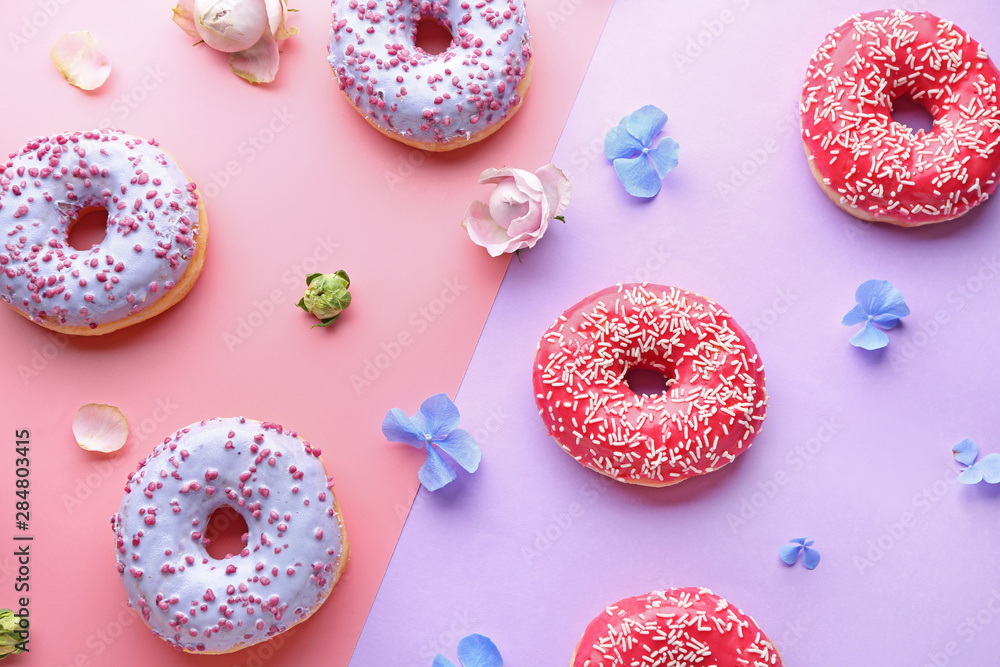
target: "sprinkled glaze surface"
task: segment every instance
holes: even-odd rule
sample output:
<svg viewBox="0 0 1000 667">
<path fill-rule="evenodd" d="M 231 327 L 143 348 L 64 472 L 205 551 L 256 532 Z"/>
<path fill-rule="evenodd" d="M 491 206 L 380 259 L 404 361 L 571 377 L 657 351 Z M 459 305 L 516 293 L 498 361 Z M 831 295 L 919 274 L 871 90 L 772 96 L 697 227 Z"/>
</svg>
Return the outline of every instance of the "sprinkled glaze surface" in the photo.
<svg viewBox="0 0 1000 667">
<path fill-rule="evenodd" d="M 609 606 L 589 624 L 580 641 L 572 667 L 630 667 L 634 666 L 691 667 L 781 667 L 783 663 L 775 647 L 751 617 L 705 588 L 676 588 L 625 599 Z"/>
<path fill-rule="evenodd" d="M 546 427 L 562 448 L 587 467 L 624 482 L 661 486 L 715 470 L 730 462 L 749 447 L 765 418 L 766 400 L 763 368 L 753 342 L 726 311 L 708 299 L 682 289 L 649 284 L 628 284 L 606 288 L 582 300 L 560 316 L 539 341 L 533 376 L 536 403 Z M 661 371 L 670 380 L 666 391 L 656 396 L 637 395 L 628 387 L 624 375 L 633 367 Z"/>
<path fill-rule="evenodd" d="M 343 526 L 329 478 L 319 457 L 320 451 L 277 425 L 236 418 L 207 420 L 181 430 L 160 444 L 129 478 L 121 508 L 111 521 L 115 533 L 117 567 L 130 604 L 159 637 L 185 651 L 226 652 L 261 642 L 309 616 L 328 596 L 346 562 Z M 230 558 L 217 560 L 207 554 L 203 533 L 211 513 L 225 504 L 245 518 L 248 528 L 247 548 Z"/>
<path fill-rule="evenodd" d="M 522 0 L 334 0 L 329 60 L 341 88 L 361 114 L 387 134 L 419 144 L 445 144 L 469 139 L 511 115 L 521 103 L 520 83 L 526 76 L 531 55 L 528 25 Z M 421 18 L 438 19 L 454 36 L 450 48 L 441 54 L 429 55 L 414 44 L 417 24 Z"/>
<path fill-rule="evenodd" d="M 926 13 L 913 14 L 899 9 L 857 14 L 832 31 L 810 62 L 801 102 L 802 132 L 811 167 L 831 199 L 857 217 L 913 226 L 956 218 L 986 199 L 997 187 L 1000 164 L 1000 108 L 998 104 L 998 70 L 978 43 L 953 24 Z M 893 100 L 905 95 L 925 106 L 934 118 L 933 130 L 911 132 L 891 117 Z"/>
<path fill-rule="evenodd" d="M 195 186 L 176 163 L 153 141 L 147 142 L 113 129 L 36 138 L 10 157 L 0 178 L 0 298 L 37 322 L 61 326 L 94 328 L 144 310 L 176 286 L 195 252 L 195 239 L 199 226 L 199 204 Z M 89 250 L 76 250 L 68 244 L 68 230 L 83 212 L 102 208 L 108 211 L 108 233 L 103 242 Z"/>
</svg>

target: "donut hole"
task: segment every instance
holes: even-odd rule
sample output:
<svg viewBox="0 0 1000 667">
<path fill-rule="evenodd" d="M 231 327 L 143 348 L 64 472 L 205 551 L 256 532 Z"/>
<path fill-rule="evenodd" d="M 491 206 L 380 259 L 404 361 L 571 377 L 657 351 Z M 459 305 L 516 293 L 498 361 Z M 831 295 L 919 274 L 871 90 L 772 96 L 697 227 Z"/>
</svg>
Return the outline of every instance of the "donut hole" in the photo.
<svg viewBox="0 0 1000 667">
<path fill-rule="evenodd" d="M 82 210 L 75 219 L 71 221 L 67 233 L 67 244 L 77 250 L 88 251 L 103 242 L 107 235 L 108 213 L 106 209 L 100 207 Z"/>
<path fill-rule="evenodd" d="M 437 55 L 443 53 L 451 46 L 453 37 L 448 27 L 438 19 L 431 16 L 423 16 L 416 22 L 414 40 L 415 46 L 429 55 Z"/>
<path fill-rule="evenodd" d="M 205 546 L 210 557 L 217 560 L 223 560 L 241 552 L 248 542 L 248 526 L 243 516 L 232 507 L 225 505 L 213 511 L 208 518 L 203 535 L 208 542 Z"/>
<path fill-rule="evenodd" d="M 934 126 L 934 117 L 924 106 L 907 95 L 903 95 L 894 100 L 891 112 L 893 120 L 908 129 L 910 133 L 931 132 Z"/>
<path fill-rule="evenodd" d="M 667 377 L 664 373 L 653 369 L 643 368 L 631 368 L 625 373 L 624 380 L 629 389 L 636 394 L 650 396 L 658 396 L 666 393 L 672 383 L 672 379 Z"/>
</svg>

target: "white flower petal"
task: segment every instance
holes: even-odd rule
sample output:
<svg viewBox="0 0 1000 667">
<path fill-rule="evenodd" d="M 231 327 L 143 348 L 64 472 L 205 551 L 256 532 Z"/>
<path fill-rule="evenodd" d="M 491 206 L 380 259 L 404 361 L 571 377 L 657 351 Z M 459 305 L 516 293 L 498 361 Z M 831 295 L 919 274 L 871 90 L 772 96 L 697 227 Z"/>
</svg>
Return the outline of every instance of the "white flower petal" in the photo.
<svg viewBox="0 0 1000 667">
<path fill-rule="evenodd" d="M 193 4 L 194 0 L 179 0 L 178 4 L 174 7 L 172 20 L 188 35 L 197 40 L 201 39 L 196 30 L 193 11 Z"/>
<path fill-rule="evenodd" d="M 278 31 L 284 20 L 285 0 L 264 0 L 267 15 L 268 27 L 273 36 L 277 36 Z"/>
<path fill-rule="evenodd" d="M 278 44 L 270 32 L 265 31 L 260 40 L 252 47 L 243 51 L 230 54 L 230 66 L 234 73 L 252 83 L 268 83 L 274 80 L 278 70 L 279 58 Z"/>
<path fill-rule="evenodd" d="M 72 430 L 79 446 L 85 450 L 106 453 L 114 452 L 122 448 L 127 440 L 128 432 L 127 420 L 117 407 L 104 404 L 97 404 L 91 403 L 83 406 L 79 409 L 73 421 Z"/>
<path fill-rule="evenodd" d="M 489 206 L 491 218 L 501 227 L 507 229 L 513 221 L 527 214 L 531 203 L 526 195 L 516 187 L 514 179 L 508 178 L 499 181 L 490 197 Z"/>
<path fill-rule="evenodd" d="M 551 217 L 561 215 L 565 210 L 571 198 L 572 190 L 570 181 L 561 170 L 551 163 L 542 167 L 535 172 L 542 184 Z"/>
<path fill-rule="evenodd" d="M 89 31 L 78 31 L 65 34 L 56 41 L 50 53 L 51 59 L 69 83 L 84 90 L 93 90 L 101 86 L 107 79 L 111 71 L 110 59 L 99 49 L 97 41 Z"/>
<path fill-rule="evenodd" d="M 480 201 L 474 201 L 468 209 L 463 220 L 462 225 L 466 230 L 473 242 L 487 249 L 491 256 L 496 257 L 506 252 L 510 242 L 510 238 L 505 230 L 497 224 L 490 216 L 488 205 Z"/>
<path fill-rule="evenodd" d="M 488 168 L 481 173 L 479 180 L 479 184 L 497 184 L 507 178 L 513 178 L 518 188 L 525 193 L 527 197 L 534 199 L 540 199 L 543 192 L 543 185 L 540 179 L 533 173 L 525 170 L 514 168 L 504 168 L 500 169 Z"/>
<path fill-rule="evenodd" d="M 265 0 L 267 8 L 268 20 L 269 27 L 275 39 L 279 42 L 283 41 L 299 33 L 299 28 L 287 26 L 288 14 L 287 0 Z"/>
</svg>

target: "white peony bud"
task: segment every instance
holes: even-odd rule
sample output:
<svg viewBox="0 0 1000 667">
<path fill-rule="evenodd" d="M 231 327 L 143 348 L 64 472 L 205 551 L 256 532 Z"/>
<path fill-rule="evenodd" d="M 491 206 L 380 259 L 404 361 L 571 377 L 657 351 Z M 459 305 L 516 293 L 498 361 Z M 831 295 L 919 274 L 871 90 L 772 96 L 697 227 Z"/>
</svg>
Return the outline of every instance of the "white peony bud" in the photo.
<svg viewBox="0 0 1000 667">
<path fill-rule="evenodd" d="M 195 0 L 193 8 L 195 28 L 198 34 L 211 48 L 228 53 L 243 51 L 257 43 L 268 28 L 268 18 L 264 0 Z"/>
</svg>

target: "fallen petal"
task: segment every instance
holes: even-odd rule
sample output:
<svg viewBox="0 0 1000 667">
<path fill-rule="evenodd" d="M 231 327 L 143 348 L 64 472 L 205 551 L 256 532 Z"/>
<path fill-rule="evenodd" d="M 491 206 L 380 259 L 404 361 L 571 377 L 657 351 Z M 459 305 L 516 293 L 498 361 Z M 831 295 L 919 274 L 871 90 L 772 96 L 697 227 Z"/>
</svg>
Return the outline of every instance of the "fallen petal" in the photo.
<svg viewBox="0 0 1000 667">
<path fill-rule="evenodd" d="M 73 421 L 72 430 L 79 446 L 85 450 L 106 453 L 117 451 L 123 447 L 128 435 L 128 427 L 127 420 L 118 408 L 110 405 L 90 403 L 83 406 L 79 409 Z"/>
<path fill-rule="evenodd" d="M 89 31 L 78 31 L 65 34 L 56 41 L 50 53 L 50 57 L 61 73 L 69 83 L 84 90 L 93 90 L 101 86 L 107 79 L 111 70 L 110 59 L 99 50 L 97 41 Z"/>
<path fill-rule="evenodd" d="M 257 43 L 248 49 L 230 54 L 230 66 L 234 73 L 252 83 L 268 83 L 274 80 L 278 70 L 279 58 L 278 44 L 270 32 L 266 31 Z"/>
</svg>

